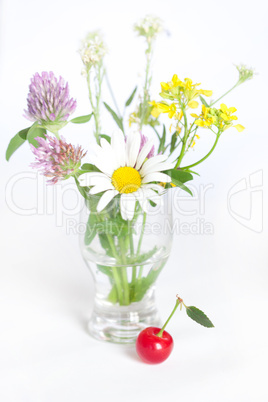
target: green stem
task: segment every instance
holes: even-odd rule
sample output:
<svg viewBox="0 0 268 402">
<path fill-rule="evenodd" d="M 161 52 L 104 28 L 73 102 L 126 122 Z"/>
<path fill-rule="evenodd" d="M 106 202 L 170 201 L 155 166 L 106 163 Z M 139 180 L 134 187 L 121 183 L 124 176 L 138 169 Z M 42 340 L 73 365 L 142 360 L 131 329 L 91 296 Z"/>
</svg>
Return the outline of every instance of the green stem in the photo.
<svg viewBox="0 0 268 402">
<path fill-rule="evenodd" d="M 87 73 L 87 81 L 89 98 L 92 109 L 93 114 L 95 123 L 95 130 L 94 134 L 96 138 L 97 143 L 99 144 L 100 142 L 99 135 L 101 130 L 100 121 L 100 109 L 101 89 L 104 72 L 102 68 L 102 65 L 99 65 L 96 73 L 97 81 L 98 84 L 96 88 L 96 105 L 94 104 L 92 90 L 91 91 L 90 73 L 90 69 Z"/>
<path fill-rule="evenodd" d="M 108 77 L 107 72 L 105 74 L 105 78 L 107 86 L 109 91 L 115 107 L 117 112 L 118 116 L 121 117 L 121 115 L 116 99 L 114 94 Z"/>
<path fill-rule="evenodd" d="M 229 93 L 235 88 L 239 85 L 239 82 L 237 83 L 230 89 L 221 96 L 216 100 L 212 102 L 209 106 L 211 107 L 212 106 L 224 97 Z"/>
<path fill-rule="evenodd" d="M 181 301 L 182 300 L 177 299 L 176 302 L 175 306 L 167 320 L 159 332 L 159 333 L 156 334 L 156 336 L 161 337 L 163 336 L 163 333 L 168 323 L 174 314 L 179 305 L 180 305 Z"/>
<path fill-rule="evenodd" d="M 149 77 L 150 71 L 150 67 L 152 55 L 152 43 L 148 41 L 148 47 L 146 51 L 146 65 L 145 80 L 143 98 L 141 109 L 140 128 L 141 130 L 144 123 L 144 121 L 148 104 L 149 98 L 150 81 Z"/>
<path fill-rule="evenodd" d="M 199 164 L 208 158 L 214 150 L 220 137 L 220 132 L 221 134 L 220 130 L 217 134 L 217 136 L 212 148 L 211 149 L 204 157 L 195 163 L 184 167 L 181 169 L 188 169 L 195 166 Z"/>
<path fill-rule="evenodd" d="M 142 229 L 141 234 L 139 240 L 137 251 L 137 255 L 141 254 L 140 253 L 142 242 L 144 234 L 144 230 L 147 216 L 145 212 L 144 212 L 143 216 Z M 139 271 L 138 278 L 139 279 L 141 279 L 142 274 L 143 270 L 143 266 L 141 266 Z"/>
<path fill-rule="evenodd" d="M 127 275 L 127 271 L 125 253 L 125 248 L 124 241 L 120 236 L 119 238 L 119 242 L 121 249 L 122 254 L 122 258 L 121 259 L 124 266 L 121 266 L 120 269 L 121 274 L 122 278 L 122 282 L 124 301 L 124 305 L 128 305 L 130 304 L 129 291 L 129 285 Z"/>
<path fill-rule="evenodd" d="M 124 300 L 123 299 L 124 295 L 122 289 L 121 283 L 121 279 L 119 273 L 120 272 L 118 267 L 112 267 L 113 274 L 117 291 L 119 304 L 122 305 L 124 304 Z M 119 262 L 119 257 L 117 252 L 113 241 L 111 237 L 111 235 L 107 234 L 106 235 L 111 248 L 113 254 L 115 259 Z"/>
<path fill-rule="evenodd" d="M 175 169 L 179 167 L 181 162 L 183 158 L 185 153 L 185 149 L 187 145 L 188 134 L 187 125 L 187 116 L 184 107 L 180 101 L 181 110 L 182 110 L 184 118 L 184 135 L 182 141 L 183 143 L 181 151 L 176 164 L 175 167 Z"/>
<path fill-rule="evenodd" d="M 114 279 L 117 292 L 119 304 L 122 305 L 123 303 L 123 295 L 121 285 L 121 281 L 120 276 L 118 272 L 118 268 L 116 267 L 112 267 L 112 270 Z"/>
<path fill-rule="evenodd" d="M 129 224 L 129 231 L 130 249 L 130 254 L 132 258 L 134 255 L 134 249 L 133 232 L 131 222 Z M 132 269 L 132 274 L 131 285 L 133 286 L 135 285 L 136 277 L 136 272 L 137 270 L 135 265 Z"/>
</svg>

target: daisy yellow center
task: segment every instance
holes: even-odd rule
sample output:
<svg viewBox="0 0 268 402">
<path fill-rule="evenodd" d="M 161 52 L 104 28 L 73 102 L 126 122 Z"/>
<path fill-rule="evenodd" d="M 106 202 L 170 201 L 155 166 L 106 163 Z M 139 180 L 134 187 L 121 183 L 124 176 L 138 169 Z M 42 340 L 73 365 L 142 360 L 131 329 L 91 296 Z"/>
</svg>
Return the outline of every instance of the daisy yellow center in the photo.
<svg viewBox="0 0 268 402">
<path fill-rule="evenodd" d="M 112 176 L 112 183 L 116 190 L 120 192 L 121 193 L 131 193 L 136 191 L 140 188 L 141 184 L 141 177 L 139 172 L 135 169 L 131 167 L 120 167 L 119 169 L 115 170 Z"/>
</svg>

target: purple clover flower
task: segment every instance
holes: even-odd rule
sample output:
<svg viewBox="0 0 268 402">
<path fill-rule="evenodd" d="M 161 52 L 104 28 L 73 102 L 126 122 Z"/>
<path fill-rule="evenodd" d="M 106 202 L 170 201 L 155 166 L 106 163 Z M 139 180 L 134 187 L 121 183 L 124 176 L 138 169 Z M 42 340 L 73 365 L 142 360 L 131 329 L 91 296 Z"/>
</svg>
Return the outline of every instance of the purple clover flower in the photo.
<svg viewBox="0 0 268 402">
<path fill-rule="evenodd" d="M 36 158 L 35 162 L 30 165 L 32 167 L 41 170 L 44 176 L 51 178 L 48 182 L 48 184 L 56 184 L 58 180 L 62 180 L 74 175 L 75 175 L 81 164 L 81 160 L 86 154 L 80 146 L 75 147 L 71 144 L 66 143 L 65 139 L 62 136 L 58 139 L 45 134 L 46 139 L 39 137 L 35 138 L 39 145 L 38 149 L 30 144 L 32 151 Z"/>
<path fill-rule="evenodd" d="M 25 117 L 32 121 L 37 121 L 41 124 L 45 122 L 63 122 L 67 120 L 70 114 L 74 112 L 76 108 L 76 100 L 69 97 L 69 90 L 68 83 L 65 83 L 64 79 L 60 76 L 58 81 L 53 72 L 42 72 L 40 76 L 37 72 L 31 79 L 27 101 L 28 110 L 24 110 L 25 114 Z"/>
</svg>

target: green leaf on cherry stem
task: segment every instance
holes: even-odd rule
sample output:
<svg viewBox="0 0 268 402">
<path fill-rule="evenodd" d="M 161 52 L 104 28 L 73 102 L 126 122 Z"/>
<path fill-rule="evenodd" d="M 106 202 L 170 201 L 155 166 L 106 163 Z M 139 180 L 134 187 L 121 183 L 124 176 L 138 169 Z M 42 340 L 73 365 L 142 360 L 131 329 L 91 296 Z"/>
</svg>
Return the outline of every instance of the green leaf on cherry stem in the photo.
<svg viewBox="0 0 268 402">
<path fill-rule="evenodd" d="M 189 317 L 196 322 L 205 327 L 210 328 L 215 326 L 213 324 L 205 314 L 204 312 L 193 306 L 186 307 L 186 312 Z"/>
</svg>

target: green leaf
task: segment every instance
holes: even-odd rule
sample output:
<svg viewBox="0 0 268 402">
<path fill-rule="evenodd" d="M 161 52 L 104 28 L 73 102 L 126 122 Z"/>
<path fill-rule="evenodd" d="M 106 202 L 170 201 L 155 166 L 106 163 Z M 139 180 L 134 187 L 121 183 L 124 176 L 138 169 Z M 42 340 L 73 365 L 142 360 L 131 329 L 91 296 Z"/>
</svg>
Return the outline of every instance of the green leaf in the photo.
<svg viewBox="0 0 268 402">
<path fill-rule="evenodd" d="M 119 117 L 115 112 L 107 103 L 103 102 L 106 108 L 110 113 L 120 129 L 121 129 L 123 133 L 124 131 L 123 125 L 122 118 Z"/>
<path fill-rule="evenodd" d="M 45 136 L 46 131 L 44 128 L 36 127 L 32 128 L 28 131 L 27 138 L 28 142 L 34 146 L 36 148 L 38 148 L 40 146 L 36 140 L 34 139 L 37 137 L 47 138 Z"/>
<path fill-rule="evenodd" d="M 166 136 L 166 129 L 164 124 L 163 126 L 163 131 L 162 136 L 160 140 L 159 148 L 158 149 L 158 153 L 163 152 L 165 148 Z"/>
<path fill-rule="evenodd" d="M 88 172 L 100 172 L 100 171 L 95 165 L 87 163 L 86 163 L 81 166 L 81 170 Z"/>
<path fill-rule="evenodd" d="M 80 124 L 85 123 L 89 121 L 90 121 L 91 117 L 92 117 L 93 113 L 92 113 L 88 115 L 81 116 L 74 118 L 71 120 L 69 121 L 75 124 Z"/>
<path fill-rule="evenodd" d="M 88 187 L 81 187 L 79 182 L 77 178 L 75 177 L 74 177 L 77 187 L 81 195 L 87 200 L 88 200 L 88 189 L 89 191 Z"/>
<path fill-rule="evenodd" d="M 149 200 L 150 205 L 153 207 L 155 207 L 157 204 L 151 200 Z"/>
<path fill-rule="evenodd" d="M 33 124 L 33 125 L 29 130 L 27 134 L 27 138 L 28 142 L 34 146 L 36 148 L 40 147 L 39 146 L 38 142 L 34 139 L 37 137 L 40 137 L 45 138 L 45 136 L 46 130 L 43 128 L 38 126 L 38 124 Z"/>
<path fill-rule="evenodd" d="M 126 107 L 128 107 L 131 103 L 134 97 L 137 90 L 137 86 L 136 86 L 128 99 L 125 104 Z"/>
<path fill-rule="evenodd" d="M 131 265 L 138 265 L 145 264 L 148 259 L 150 258 L 157 252 L 158 248 L 155 246 L 153 249 L 146 253 L 141 254 L 137 256 L 127 258 L 127 263 Z"/>
<path fill-rule="evenodd" d="M 170 153 L 172 153 L 174 151 L 178 136 L 176 131 L 175 131 L 172 136 L 171 138 Z"/>
<path fill-rule="evenodd" d="M 112 267 L 106 266 L 101 265 L 97 264 L 98 269 L 103 273 L 108 276 L 113 278 L 113 274 Z"/>
<path fill-rule="evenodd" d="M 172 95 L 170 95 L 164 92 L 161 92 L 159 95 L 163 98 L 165 99 L 174 100 L 174 96 Z"/>
<path fill-rule="evenodd" d="M 190 189 L 182 183 L 177 180 L 173 179 L 172 182 L 174 184 L 178 187 L 190 194 L 192 197 L 193 195 Z"/>
<path fill-rule="evenodd" d="M 182 170 L 172 169 L 173 170 L 168 170 L 164 172 L 170 176 L 173 184 L 187 192 L 191 195 L 193 195 L 190 189 L 183 184 L 184 183 L 188 181 L 193 179 L 193 176 L 188 172 L 186 172 Z"/>
<path fill-rule="evenodd" d="M 111 248 L 110 244 L 106 235 L 104 234 L 98 234 L 100 242 L 102 246 L 105 250 L 108 256 L 114 257 L 113 250 Z"/>
<path fill-rule="evenodd" d="M 86 230 L 84 238 L 84 242 L 88 247 L 93 240 L 97 233 L 96 228 L 97 221 L 96 216 L 93 212 L 89 216 L 88 222 L 87 223 Z"/>
<path fill-rule="evenodd" d="M 187 169 L 186 171 L 192 174 L 194 174 L 198 176 L 200 176 L 200 174 L 190 169 Z"/>
<path fill-rule="evenodd" d="M 99 234 L 103 234 L 117 236 L 126 236 L 128 233 L 128 225 L 126 221 L 121 221 L 116 218 L 117 219 L 111 219 L 100 222 L 96 225 L 96 230 Z"/>
<path fill-rule="evenodd" d="M 153 266 L 150 271 L 147 277 L 146 277 L 136 280 L 134 284 L 134 288 L 131 288 L 131 284 L 130 287 L 131 302 L 137 302 L 141 300 L 150 287 L 156 280 L 165 264 L 167 260 L 167 257 L 159 262 L 153 264 Z"/>
<path fill-rule="evenodd" d="M 61 121 L 59 122 L 44 122 L 42 123 L 42 127 L 46 129 L 52 133 L 56 135 L 58 134 L 59 130 L 60 130 L 64 127 L 70 122 L 66 121 Z"/>
<path fill-rule="evenodd" d="M 213 324 L 205 314 L 204 312 L 193 306 L 188 306 L 190 307 L 186 307 L 186 312 L 189 317 L 193 320 L 205 327 L 210 328 L 215 326 Z"/>
<path fill-rule="evenodd" d="M 199 97 L 202 103 L 203 104 L 207 107 L 209 107 L 209 106 L 205 99 L 200 95 Z"/>
<path fill-rule="evenodd" d="M 111 137 L 105 134 L 100 134 L 99 137 L 103 138 L 109 142 L 110 144 L 111 142 Z"/>
<path fill-rule="evenodd" d="M 192 174 L 183 170 L 179 169 L 171 169 L 173 170 L 168 170 L 163 172 L 167 174 L 172 178 L 172 182 L 174 180 L 180 181 L 178 182 L 184 183 L 188 181 L 193 180 L 193 178 Z"/>
<path fill-rule="evenodd" d="M 32 127 L 28 127 L 18 132 L 10 141 L 6 151 L 6 160 L 9 161 L 9 160 L 12 155 L 25 141 L 27 137 L 28 130 Z"/>
</svg>

